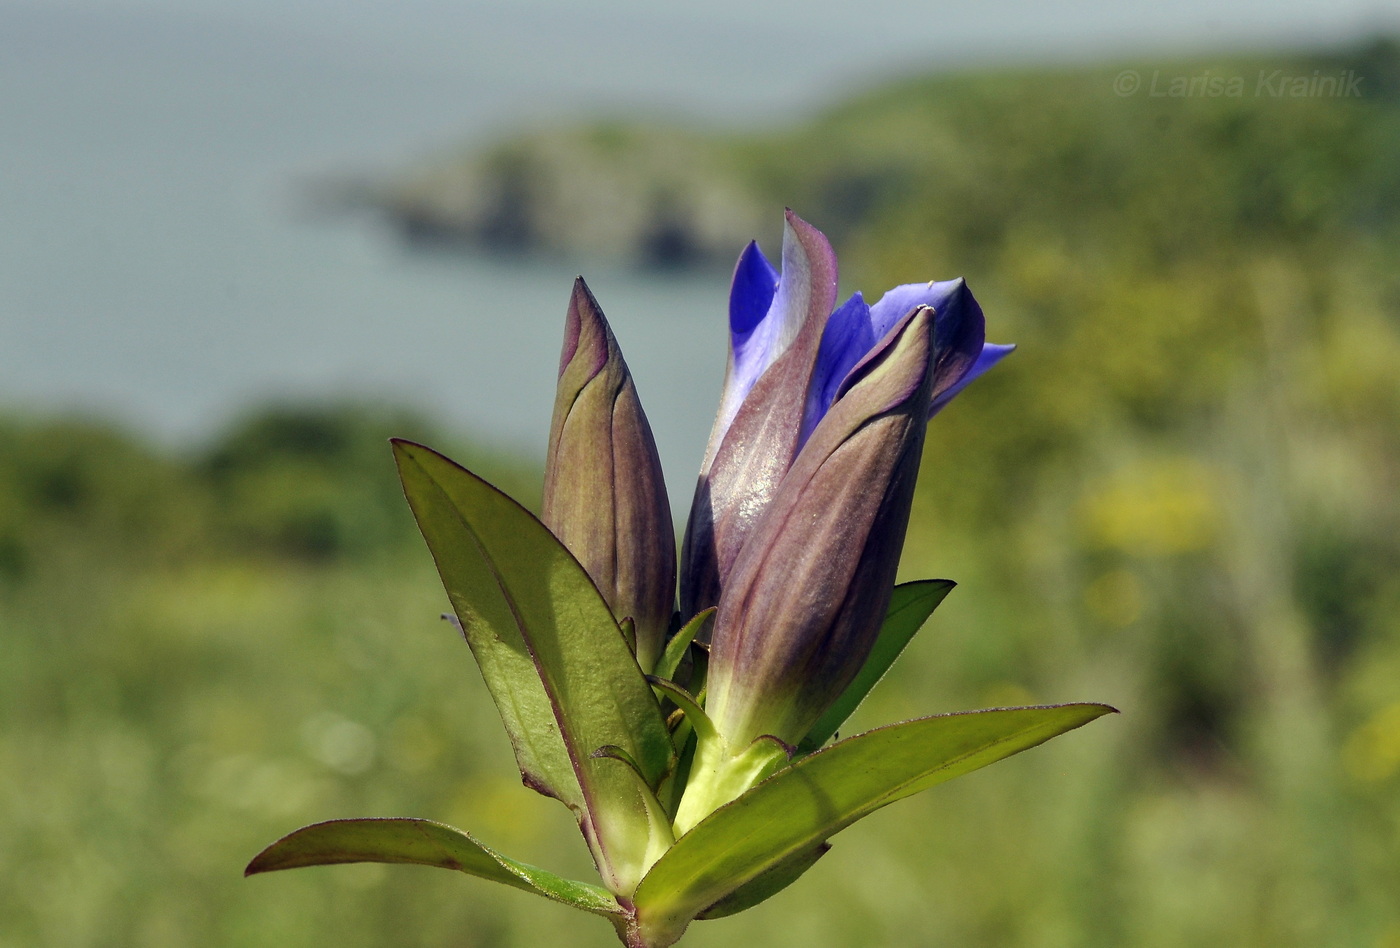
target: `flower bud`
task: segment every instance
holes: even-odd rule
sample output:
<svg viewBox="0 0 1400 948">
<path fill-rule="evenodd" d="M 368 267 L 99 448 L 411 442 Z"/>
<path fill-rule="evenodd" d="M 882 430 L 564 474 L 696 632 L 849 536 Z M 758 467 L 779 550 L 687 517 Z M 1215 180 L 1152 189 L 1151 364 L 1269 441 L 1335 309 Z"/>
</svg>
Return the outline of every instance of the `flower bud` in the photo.
<svg viewBox="0 0 1400 948">
<path fill-rule="evenodd" d="M 937 368 L 933 309 L 923 306 L 908 314 L 852 369 L 773 496 L 767 510 L 735 562 L 719 604 L 710 655 L 707 712 L 731 747 L 743 747 L 763 734 L 796 744 L 858 672 L 869 652 L 887 610 L 910 511 Z"/>
<path fill-rule="evenodd" d="M 784 476 L 834 401 L 849 374 L 896 325 L 921 306 L 933 309 L 934 371 L 930 395 L 929 418 L 1015 347 L 985 344 L 982 310 L 962 279 L 897 286 L 869 306 L 858 292 L 834 311 L 838 269 L 830 245 L 818 230 L 788 211 L 784 236 L 781 275 L 752 243 L 744 250 L 736 267 L 730 298 L 730 357 L 721 403 L 702 467 L 682 549 L 680 601 L 685 616 L 717 604 L 742 547 L 763 516 Z"/>
<path fill-rule="evenodd" d="M 541 519 L 581 563 L 619 621 L 630 617 L 635 625 L 633 647 L 641 668 L 650 671 L 661 651 L 674 609 L 676 562 L 674 530 L 656 445 L 622 353 L 594 297 L 579 277 L 570 302 L 548 449 Z"/>
<path fill-rule="evenodd" d="M 681 607 L 686 616 L 717 604 L 724 581 L 748 534 L 762 514 L 801 446 L 802 423 L 826 320 L 837 295 L 836 257 L 823 234 L 788 210 L 784 232 L 781 277 L 754 243 L 748 246 L 737 263 L 730 303 L 730 353 L 723 394 L 693 501 L 682 552 Z"/>
</svg>

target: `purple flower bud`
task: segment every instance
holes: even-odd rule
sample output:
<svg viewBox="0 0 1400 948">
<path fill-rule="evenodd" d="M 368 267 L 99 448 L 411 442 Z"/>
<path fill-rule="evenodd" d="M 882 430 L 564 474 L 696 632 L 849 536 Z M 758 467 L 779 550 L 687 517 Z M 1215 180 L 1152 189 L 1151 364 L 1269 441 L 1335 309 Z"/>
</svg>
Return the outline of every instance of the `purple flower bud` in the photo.
<svg viewBox="0 0 1400 948">
<path fill-rule="evenodd" d="M 931 417 L 968 384 L 1015 348 L 985 344 L 983 312 L 962 279 L 898 286 L 869 306 L 859 292 L 835 310 L 837 266 L 829 244 L 819 232 L 788 211 L 784 236 L 782 274 L 775 270 L 754 243 L 745 248 L 736 266 L 730 301 L 730 360 L 720 407 L 700 475 L 683 546 L 680 585 L 681 608 L 685 616 L 717 604 L 744 543 L 765 514 L 781 481 L 832 406 L 851 372 L 901 320 L 922 306 L 932 309 L 933 372 L 928 413 Z"/>
<path fill-rule="evenodd" d="M 926 305 L 908 314 L 849 372 L 737 558 L 718 606 L 709 667 L 707 712 L 731 747 L 742 747 L 765 733 L 795 744 L 854 677 L 867 656 L 887 610 L 907 524 L 933 390 L 939 373 L 935 310 Z"/>
<path fill-rule="evenodd" d="M 582 564 L 619 621 L 630 617 L 635 624 L 634 651 L 643 670 L 650 671 L 661 651 L 674 609 L 676 564 L 674 532 L 659 459 L 652 433 L 621 351 L 594 297 L 579 277 L 570 302 L 548 449 L 541 519 Z"/>
<path fill-rule="evenodd" d="M 784 233 L 781 278 L 754 244 L 748 246 L 737 263 L 730 304 L 731 349 L 724 390 L 692 506 L 682 553 L 681 605 L 687 616 L 718 603 L 721 586 L 744 542 L 800 448 L 801 429 L 826 319 L 836 298 L 837 276 L 835 254 L 822 234 L 788 210 Z"/>
</svg>

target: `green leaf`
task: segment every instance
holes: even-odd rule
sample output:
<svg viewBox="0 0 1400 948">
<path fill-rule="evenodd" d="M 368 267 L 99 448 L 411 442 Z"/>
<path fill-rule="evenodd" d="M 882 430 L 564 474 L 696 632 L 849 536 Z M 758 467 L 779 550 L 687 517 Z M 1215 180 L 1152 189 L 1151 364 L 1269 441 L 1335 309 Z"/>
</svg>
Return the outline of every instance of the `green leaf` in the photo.
<svg viewBox="0 0 1400 948">
<path fill-rule="evenodd" d="M 679 685 L 667 679 L 656 676 L 647 676 L 648 683 L 663 693 L 685 714 L 686 719 L 701 740 L 718 740 L 718 733 L 697 699 Z"/>
<path fill-rule="evenodd" d="M 819 846 L 800 852 L 778 864 L 736 890 L 698 915 L 698 919 L 715 919 L 739 913 L 757 905 L 783 890 L 802 875 L 830 850 L 830 844 L 823 842 Z"/>
<path fill-rule="evenodd" d="M 932 613 L 956 584 L 949 580 L 920 580 L 896 586 L 884 621 L 873 649 L 856 677 L 837 700 L 821 717 L 798 747 L 798 754 L 806 755 L 820 748 L 836 733 L 885 674 Z"/>
<path fill-rule="evenodd" d="M 499 576 L 493 570 L 454 498 L 416 458 L 416 453 L 408 445 L 393 444 L 405 495 L 435 560 L 458 621 L 506 727 L 525 783 L 543 793 L 558 799 L 575 810 L 583 809 L 583 796 L 554 716 L 554 712 Z M 432 464 L 434 473 L 442 465 Z"/>
<path fill-rule="evenodd" d="M 245 875 L 302 867 L 363 862 L 424 865 L 456 870 L 536 894 L 592 913 L 610 916 L 624 916 L 624 910 L 607 891 L 597 886 L 565 878 L 499 854 L 462 831 L 448 825 L 421 819 L 396 818 L 392 819 L 348 819 L 317 823 L 297 830 L 261 851 L 246 868 Z"/>
<path fill-rule="evenodd" d="M 450 599 L 512 739 L 525 779 L 574 807 L 610 888 L 630 892 L 648 865 L 649 823 L 644 804 L 630 775 L 612 762 L 591 757 L 598 747 L 616 744 L 636 761 L 650 787 L 657 787 L 671 766 L 671 744 L 659 706 L 607 604 L 578 562 L 544 525 L 511 498 L 468 471 L 424 446 L 397 440 L 392 443 L 406 495 L 434 557 Z"/>
<path fill-rule="evenodd" d="M 1036 745 L 1115 710 L 1099 703 L 1057 706 L 987 710 L 934 716 L 879 728 L 845 740 L 795 762 L 704 819 L 672 847 L 645 876 L 633 899 L 641 928 L 657 944 L 674 942 L 691 918 L 787 860 L 811 849 L 857 820 L 883 806 Z"/>
<path fill-rule="evenodd" d="M 715 607 L 711 607 L 698 613 L 678 631 L 669 641 L 653 672 L 656 677 L 667 679 L 673 679 L 676 671 L 690 645 L 706 622 L 715 613 Z"/>
<path fill-rule="evenodd" d="M 595 750 L 591 757 L 602 759 L 610 759 L 627 768 L 627 772 L 632 774 L 637 783 L 638 792 L 643 802 L 649 822 L 648 849 L 645 854 L 644 865 L 648 869 L 673 844 L 675 839 L 668 812 L 658 798 L 656 793 L 646 782 L 646 776 L 635 760 L 623 749 L 614 745 L 606 745 Z"/>
</svg>

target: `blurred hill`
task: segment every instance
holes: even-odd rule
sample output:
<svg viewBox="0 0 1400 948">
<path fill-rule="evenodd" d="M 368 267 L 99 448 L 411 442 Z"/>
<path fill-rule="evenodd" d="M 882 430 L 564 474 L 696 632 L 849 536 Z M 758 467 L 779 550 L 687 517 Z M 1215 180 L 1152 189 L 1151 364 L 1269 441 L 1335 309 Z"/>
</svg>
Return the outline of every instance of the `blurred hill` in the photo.
<svg viewBox="0 0 1400 948">
<path fill-rule="evenodd" d="M 1181 255 L 1205 241 L 1252 235 L 1317 236 L 1339 227 L 1394 228 L 1400 192 L 1400 48 L 1394 40 L 1379 40 L 1363 49 L 1326 55 L 1171 61 L 1102 67 L 941 75 L 878 87 L 798 124 L 748 135 L 613 120 L 538 131 L 430 160 L 396 180 L 327 192 L 376 206 L 409 240 L 505 252 L 622 258 L 644 266 L 674 267 L 726 262 L 752 236 L 776 237 L 772 205 L 798 207 L 842 245 L 896 245 L 892 227 L 929 228 L 948 256 L 987 253 L 1009 229 L 1037 221 L 1055 221 L 1064 238 L 1090 234 L 1100 240 L 1128 225 L 1145 251 Z"/>
<path fill-rule="evenodd" d="M 452 157 L 390 193 L 409 230 L 477 242 L 485 219 L 518 251 L 620 255 L 680 265 L 727 257 L 786 203 L 832 236 L 849 283 L 870 293 L 901 282 L 964 274 L 985 307 L 993 338 L 1021 348 L 932 423 L 902 574 L 961 582 L 854 723 L 862 725 L 970 707 L 1091 699 L 1116 703 L 1123 716 L 904 803 L 835 839 L 834 852 L 797 885 L 753 913 L 696 926 L 685 944 L 1031 948 L 1397 948 L 1400 944 L 1400 268 L 1400 48 L 1387 40 L 1353 53 L 940 76 L 875 89 L 801 125 L 762 135 L 703 134 L 612 124 L 523 136 L 481 156 Z M 0 945 L 610 945 L 614 936 L 546 905 L 429 869 L 340 867 L 241 881 L 240 867 L 264 843 L 304 822 L 339 815 L 418 815 L 451 821 L 530 861 L 585 875 L 590 871 L 562 812 L 519 787 L 498 723 L 461 642 L 435 618 L 445 599 L 396 488 L 385 436 L 426 438 L 531 503 L 539 473 L 381 407 L 290 407 L 251 417 L 195 455 L 175 458 L 93 426 L 11 419 L 0 427 L 0 870 Z M 1306 80 L 1355 73 L 1361 97 L 1261 95 L 1259 75 Z M 1177 78 L 1219 79 L 1222 95 L 1153 96 Z M 1141 83 L 1130 96 L 1114 85 L 1129 70 Z"/>
</svg>

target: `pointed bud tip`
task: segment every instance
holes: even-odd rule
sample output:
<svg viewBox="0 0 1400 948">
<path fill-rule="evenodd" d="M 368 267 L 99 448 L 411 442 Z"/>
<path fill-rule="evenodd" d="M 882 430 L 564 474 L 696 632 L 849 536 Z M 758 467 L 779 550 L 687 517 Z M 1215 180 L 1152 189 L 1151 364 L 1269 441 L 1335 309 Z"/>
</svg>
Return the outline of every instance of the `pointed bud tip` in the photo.
<svg viewBox="0 0 1400 948">
<path fill-rule="evenodd" d="M 611 331 L 597 301 L 581 275 L 575 280 L 567 310 L 565 331 L 558 372 L 561 377 L 577 355 L 581 345 L 589 348 L 593 357 L 585 377 L 591 378 L 602 368 L 609 356 Z"/>
<path fill-rule="evenodd" d="M 575 280 L 571 292 L 570 306 L 588 306 L 597 310 L 597 303 L 595 298 L 582 275 L 578 275 Z"/>
</svg>

